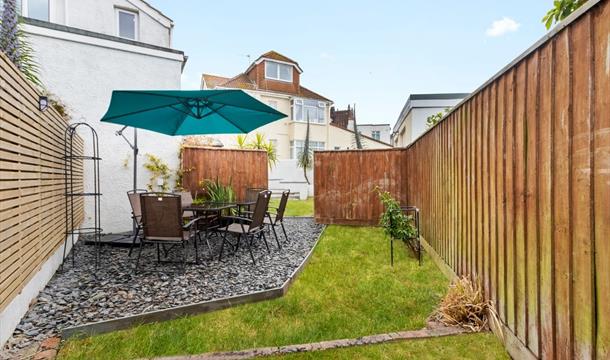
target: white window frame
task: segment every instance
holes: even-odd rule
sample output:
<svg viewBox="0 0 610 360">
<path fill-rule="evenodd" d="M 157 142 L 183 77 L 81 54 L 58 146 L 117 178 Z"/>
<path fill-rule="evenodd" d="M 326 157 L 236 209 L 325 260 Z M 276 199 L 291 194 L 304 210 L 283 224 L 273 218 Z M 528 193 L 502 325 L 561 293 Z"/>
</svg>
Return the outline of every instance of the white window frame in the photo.
<svg viewBox="0 0 610 360">
<path fill-rule="evenodd" d="M 21 11 L 20 15 L 24 17 L 29 17 L 28 4 L 29 6 L 28 0 L 21 0 Z M 52 15 L 53 13 L 52 2 L 51 0 L 47 0 L 48 6 L 48 19 L 45 21 L 52 22 L 54 19 Z M 45 20 L 40 20 L 43 21 Z"/>
<path fill-rule="evenodd" d="M 294 78 L 293 69 L 293 65 L 281 62 L 269 60 L 265 60 L 264 65 L 265 79 L 284 82 L 288 83 L 292 83 Z M 281 74 L 280 67 L 282 66 L 288 66 L 290 69 L 290 78 L 289 80 L 281 79 L 280 76 L 280 72 Z M 277 70 L 276 77 L 269 76 L 267 72 L 267 62 L 276 64 L 277 66 Z"/>
<path fill-rule="evenodd" d="M 290 151 L 291 159 L 296 159 L 298 155 L 297 151 L 297 148 L 303 148 L 305 140 L 291 140 L 290 143 Z M 322 141 L 316 141 L 310 140 L 310 149 L 313 151 L 322 151 L 326 149 L 326 142 Z M 299 142 L 301 146 L 297 146 L 297 142 Z"/>
<path fill-rule="evenodd" d="M 371 136 L 373 139 L 380 140 L 381 138 L 381 131 L 379 130 L 372 130 L 371 132 Z M 375 133 L 377 133 L 377 137 L 376 138 Z"/>
<path fill-rule="evenodd" d="M 115 7 L 115 12 L 116 32 L 116 36 L 125 39 L 135 41 L 139 41 L 139 12 L 131 10 L 117 7 Z M 121 12 L 134 15 L 134 39 L 132 39 L 120 36 L 120 21 L 119 17 Z"/>
<path fill-rule="evenodd" d="M 294 98 L 292 102 L 292 120 L 296 122 L 306 123 L 307 121 L 305 114 L 306 114 L 305 107 L 313 107 L 310 105 L 305 105 L 305 100 L 310 101 L 316 101 L 314 100 L 299 98 Z M 321 101 L 317 101 L 317 107 L 316 118 L 310 120 L 310 124 L 325 125 L 327 121 L 326 110 L 326 103 Z M 296 108 L 299 104 L 302 108 L 301 117 L 303 118 L 299 119 L 297 117 L 297 113 Z M 322 119 L 319 118 L 320 111 L 322 114 Z"/>
</svg>

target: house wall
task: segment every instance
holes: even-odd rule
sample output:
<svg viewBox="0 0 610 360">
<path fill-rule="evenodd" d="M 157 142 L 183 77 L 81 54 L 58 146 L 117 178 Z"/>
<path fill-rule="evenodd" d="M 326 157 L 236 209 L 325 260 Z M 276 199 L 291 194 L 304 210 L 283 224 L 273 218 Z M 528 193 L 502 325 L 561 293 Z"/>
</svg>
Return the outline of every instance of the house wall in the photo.
<svg viewBox="0 0 610 360">
<path fill-rule="evenodd" d="M 396 123 L 401 125 L 394 131 L 396 134 L 392 140 L 393 145 L 399 147 L 403 147 L 408 145 L 424 133 L 428 129 L 427 122 L 427 118 L 432 115 L 442 112 L 457 105 L 462 99 L 428 99 L 424 100 L 410 100 L 410 106 L 405 115 L 404 110 Z"/>
<path fill-rule="evenodd" d="M 380 131 L 380 141 L 390 144 L 391 142 L 391 127 L 386 124 L 370 124 L 362 125 L 358 124 L 358 130 L 363 134 L 367 136 L 372 137 L 372 131 Z"/>
<path fill-rule="evenodd" d="M 42 80 L 47 88 L 68 106 L 73 121 L 85 121 L 94 127 L 98 133 L 101 157 L 100 174 L 102 195 L 101 200 L 101 221 L 104 232 L 118 232 L 131 230 L 130 208 L 125 192 L 133 188 L 132 151 L 125 141 L 114 133 L 122 127 L 99 122 L 107 108 L 113 90 L 136 89 L 179 89 L 183 54 L 158 50 L 80 35 L 27 24 L 25 28 L 40 65 Z M 145 188 L 149 176 L 143 166 L 146 153 L 154 154 L 167 162 L 170 168 L 177 169 L 180 138 L 140 130 L 138 140 L 140 149 L 138 187 Z M 86 184 L 90 183 L 92 172 L 86 168 Z M 131 139 L 133 131 L 129 129 L 124 134 Z M 91 146 L 89 138 L 85 138 L 85 146 Z M 86 222 L 91 214 L 87 212 Z"/>
<path fill-rule="evenodd" d="M 265 74 L 265 60 L 255 65 L 248 73 L 248 77 L 257 83 L 259 88 L 265 90 L 275 91 L 282 92 L 297 93 L 300 87 L 300 74 L 296 68 L 297 67 L 292 66 L 293 76 L 293 82 L 288 82 L 266 79 Z"/>
<path fill-rule="evenodd" d="M 155 11 L 151 11 L 150 7 L 139 0 L 69 0 L 50 0 L 50 22 L 113 36 L 118 36 L 117 29 L 117 20 L 116 9 L 120 8 L 138 13 L 138 41 L 164 47 L 171 47 L 171 21 Z"/>
</svg>

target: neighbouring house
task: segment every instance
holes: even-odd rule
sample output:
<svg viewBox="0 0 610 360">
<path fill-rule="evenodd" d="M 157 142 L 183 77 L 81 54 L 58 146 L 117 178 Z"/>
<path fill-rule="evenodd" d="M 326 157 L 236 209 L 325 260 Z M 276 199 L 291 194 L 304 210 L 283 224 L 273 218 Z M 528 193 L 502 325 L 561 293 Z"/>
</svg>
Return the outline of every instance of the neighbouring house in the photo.
<svg viewBox="0 0 610 360">
<path fill-rule="evenodd" d="M 358 129 L 361 134 L 376 140 L 389 144 L 391 144 L 391 129 L 390 124 L 362 124 L 358 121 L 357 125 Z M 331 124 L 333 124 L 352 131 L 354 130 L 355 108 L 348 105 L 347 110 L 338 110 L 334 107 L 331 107 L 330 115 L 331 119 Z"/>
<path fill-rule="evenodd" d="M 391 142 L 394 147 L 403 147 L 408 145 L 415 140 L 428 129 L 427 122 L 428 117 L 451 108 L 456 105 L 469 95 L 469 93 L 440 93 L 438 94 L 411 94 L 407 100 L 394 126 L 391 136 Z"/>
<path fill-rule="evenodd" d="M 241 89 L 263 102 L 288 115 L 288 117 L 264 126 L 254 131 L 262 134 L 277 147 L 278 165 L 271 169 L 269 180 L 270 190 L 288 188 L 302 199 L 313 194 L 313 185 L 306 183 L 302 169 L 297 168 L 296 161 L 297 155 L 302 151 L 306 134 L 306 121 L 308 116 L 310 121 L 310 145 L 313 150 L 338 150 L 355 148 L 354 133 L 348 129 L 331 123 L 330 111 L 333 101 L 322 95 L 303 86 L 300 80 L 303 70 L 297 62 L 275 51 L 269 51 L 256 59 L 244 72 L 232 77 L 226 77 L 208 74 L 202 74 L 201 89 Z M 365 147 L 369 149 L 390 147 L 390 145 L 364 135 L 363 142 Z M 235 135 L 217 136 L 228 147 L 235 147 L 237 143 Z M 309 176 L 311 183 L 314 176 Z"/>
<path fill-rule="evenodd" d="M 187 59 L 183 52 L 172 48 L 173 21 L 161 12 L 142 0 L 51 0 L 45 1 L 21 0 L 24 28 L 41 69 L 41 78 L 46 88 L 67 106 L 73 122 L 88 122 L 98 132 L 101 158 L 101 222 L 104 232 L 117 232 L 129 230 L 132 224 L 130 207 L 125 192 L 133 188 L 132 149 L 116 132 L 122 127 L 99 122 L 106 110 L 113 90 L 136 89 L 180 89 L 181 73 Z M 138 144 L 140 149 L 139 164 L 143 166 L 145 153 L 150 153 L 166 161 L 171 169 L 179 167 L 177 154 L 179 147 L 180 138 L 139 130 Z M 144 167 L 140 166 L 139 171 L 138 187 L 145 188 L 149 177 Z M 85 185 L 90 185 L 91 169 L 86 168 Z M 132 130 L 128 129 L 124 133 L 129 139 L 132 135 Z"/>
</svg>

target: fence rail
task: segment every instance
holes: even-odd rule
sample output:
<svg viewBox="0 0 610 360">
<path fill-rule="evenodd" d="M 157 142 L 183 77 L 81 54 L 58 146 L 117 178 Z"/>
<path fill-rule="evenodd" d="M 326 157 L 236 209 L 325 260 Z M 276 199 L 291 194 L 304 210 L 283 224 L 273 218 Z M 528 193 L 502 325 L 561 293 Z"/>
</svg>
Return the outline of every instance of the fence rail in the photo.
<svg viewBox="0 0 610 360">
<path fill-rule="evenodd" d="M 202 189 L 200 182 L 205 179 L 218 180 L 223 184 L 231 184 L 238 199 L 245 199 L 245 188 L 268 188 L 268 170 L 267 153 L 262 150 L 243 150 L 184 147 L 182 154 L 183 187 L 189 190 L 192 194 L 201 193 Z"/>
<path fill-rule="evenodd" d="M 52 109 L 42 112 L 38 110 L 38 93 L 22 76 L 14 65 L 8 60 L 4 54 L 0 53 L 0 275 L 0 310 L 5 309 L 46 261 L 63 243 L 65 235 L 64 168 L 64 132 L 68 124 L 59 114 Z M 83 202 L 80 200 L 75 203 L 78 225 L 83 219 Z M 82 163 L 75 166 L 75 176 L 82 179 Z M 78 139 L 78 151 L 82 152 L 82 140 Z"/>
<path fill-rule="evenodd" d="M 379 207 L 369 194 L 358 200 L 355 192 L 343 197 L 337 192 L 352 191 L 362 184 L 367 191 L 376 184 L 393 184 L 395 194 L 402 202 L 420 207 L 422 232 L 434 250 L 455 273 L 475 275 L 482 281 L 486 294 L 493 302 L 510 338 L 507 347 L 511 353 L 547 359 L 610 359 L 610 228 L 610 59 L 610 1 L 590 1 L 587 6 L 561 29 L 542 41 L 453 110 L 443 121 L 402 152 L 395 152 L 394 165 L 389 164 L 383 153 L 367 152 L 324 154 L 316 158 L 316 219 L 329 223 L 356 220 L 362 224 L 375 222 Z M 366 212 L 369 203 L 374 210 Z"/>
</svg>

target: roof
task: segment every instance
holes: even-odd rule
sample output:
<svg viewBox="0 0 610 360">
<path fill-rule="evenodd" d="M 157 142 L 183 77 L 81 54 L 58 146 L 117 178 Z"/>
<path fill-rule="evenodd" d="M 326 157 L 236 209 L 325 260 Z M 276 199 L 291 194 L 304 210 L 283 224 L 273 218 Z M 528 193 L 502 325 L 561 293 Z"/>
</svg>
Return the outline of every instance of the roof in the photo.
<svg viewBox="0 0 610 360">
<path fill-rule="evenodd" d="M 370 141 L 376 142 L 390 147 L 394 147 L 392 145 L 363 134 L 361 133 L 360 132 L 360 136 Z M 343 130 L 349 132 L 353 134 L 355 134 L 355 131 L 348 129 L 345 128 L 335 124 L 330 123 L 329 125 Z"/>
<path fill-rule="evenodd" d="M 429 93 L 427 94 L 411 94 L 408 98 L 400 113 L 395 125 L 393 129 L 394 132 L 398 131 L 411 109 L 415 107 L 416 108 L 421 106 L 414 106 L 412 101 L 431 100 L 461 100 L 465 98 L 471 94 L 469 93 Z M 433 106 L 426 106 L 429 107 L 446 107 L 440 104 Z"/>
<path fill-rule="evenodd" d="M 323 101 L 332 103 L 333 101 L 303 86 L 299 86 L 298 91 L 290 91 L 282 92 L 264 89 L 259 89 L 255 81 L 251 80 L 245 73 L 241 73 L 231 78 L 210 74 L 203 73 L 202 76 L 201 88 L 206 87 L 210 89 L 219 88 L 233 88 L 247 90 L 252 90 L 283 94 L 287 94 L 308 99 Z M 262 55 L 258 59 L 271 58 L 265 56 L 270 54 L 279 60 L 280 57 L 296 64 L 294 61 L 276 52 L 272 51 Z"/>
<path fill-rule="evenodd" d="M 210 74 L 204 74 L 206 73 L 202 74 L 201 85 L 202 90 L 205 87 L 212 89 L 216 87 L 218 84 L 223 83 L 229 80 L 229 78 Z"/>
<path fill-rule="evenodd" d="M 275 51 L 271 50 L 261 55 L 251 64 L 250 64 L 245 73 L 249 73 L 250 69 L 264 60 L 267 59 L 293 64 L 296 68 L 299 73 L 302 73 L 303 71 L 299 64 L 295 61 L 290 58 Z"/>
</svg>

